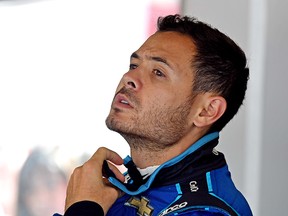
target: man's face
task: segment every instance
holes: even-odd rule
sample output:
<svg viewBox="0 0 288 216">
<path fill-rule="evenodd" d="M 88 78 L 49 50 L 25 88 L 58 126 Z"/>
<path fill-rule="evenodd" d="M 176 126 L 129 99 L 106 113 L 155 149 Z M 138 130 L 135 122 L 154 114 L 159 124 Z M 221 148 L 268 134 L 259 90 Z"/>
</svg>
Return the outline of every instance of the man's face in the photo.
<svg viewBox="0 0 288 216">
<path fill-rule="evenodd" d="M 195 47 L 191 39 L 187 36 L 174 32 L 158 32 L 150 37 L 138 50 L 131 55 L 130 66 L 129 70 L 122 78 L 117 88 L 115 96 L 112 103 L 110 112 L 106 120 L 107 127 L 118 132 L 126 138 L 147 140 L 158 144 L 160 148 L 173 144 L 180 140 L 191 128 L 191 118 L 193 118 L 192 99 L 192 94 L 193 72 L 191 66 L 192 55 L 195 53 Z"/>
</svg>

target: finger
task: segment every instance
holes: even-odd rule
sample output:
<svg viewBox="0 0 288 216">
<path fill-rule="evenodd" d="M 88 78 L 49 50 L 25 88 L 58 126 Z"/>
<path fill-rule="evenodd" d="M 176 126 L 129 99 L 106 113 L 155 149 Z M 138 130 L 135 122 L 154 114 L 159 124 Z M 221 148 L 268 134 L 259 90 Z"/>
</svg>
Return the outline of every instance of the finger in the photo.
<svg viewBox="0 0 288 216">
<path fill-rule="evenodd" d="M 115 165 L 108 161 L 108 165 L 110 170 L 114 173 L 117 179 L 123 182 L 125 181 L 125 177 L 124 176 L 121 172 Z"/>
<path fill-rule="evenodd" d="M 123 160 L 120 156 L 120 155 L 113 151 L 104 147 L 100 147 L 93 155 L 90 159 L 92 160 L 96 160 L 102 163 L 103 163 L 104 160 L 108 160 L 112 162 L 117 165 L 121 165 L 123 164 Z"/>
<path fill-rule="evenodd" d="M 118 199 L 119 198 L 125 195 L 125 192 L 124 192 L 112 184 L 110 183 L 108 179 L 103 179 L 103 181 L 104 181 L 106 185 L 108 185 L 112 188 L 114 188 L 118 195 Z"/>
<path fill-rule="evenodd" d="M 104 169 L 102 169 L 104 165 L 104 161 L 108 162 L 109 161 L 108 165 L 110 170 L 114 173 L 115 177 L 121 181 L 124 182 L 125 178 L 115 165 L 122 165 L 124 161 L 123 160 L 117 153 L 104 147 L 100 147 L 93 155 L 89 160 L 89 164 L 95 164 L 93 165 L 99 174 L 100 176 L 100 173 L 107 177 L 102 171 Z M 106 173 L 107 174 L 110 172 Z"/>
</svg>

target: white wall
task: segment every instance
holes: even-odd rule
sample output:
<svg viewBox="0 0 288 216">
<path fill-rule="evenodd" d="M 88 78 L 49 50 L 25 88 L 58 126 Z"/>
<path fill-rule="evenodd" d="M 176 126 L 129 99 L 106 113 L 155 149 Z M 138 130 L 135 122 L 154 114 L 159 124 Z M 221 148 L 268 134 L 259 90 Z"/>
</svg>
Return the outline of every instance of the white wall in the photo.
<svg viewBox="0 0 288 216">
<path fill-rule="evenodd" d="M 1 103 L 0 110 L 0 145 L 5 147 L 43 145 L 62 145 L 73 149 L 90 147 L 95 148 L 99 145 L 105 145 L 114 141 L 116 146 L 120 140 L 107 130 L 104 122 L 117 85 L 121 77 L 128 69 L 130 53 L 143 42 L 145 34 L 145 3 L 135 3 L 131 0 L 119 3 L 119 1 L 69 0 L 51 0 L 34 2 L 29 4 L 10 4 L 4 1 L 0 7 L 0 99 Z M 124 12 L 118 9 L 122 7 L 132 8 Z M 123 151 L 123 146 L 118 150 Z"/>
<path fill-rule="evenodd" d="M 105 119 L 109 111 L 115 90 L 121 77 L 129 68 L 130 55 L 143 43 L 151 29 L 151 25 L 156 25 L 153 19 L 170 11 L 177 10 L 178 0 L 147 0 L 143 1 L 127 0 L 22 0 L 0 0 L 0 215 L 3 207 L 7 216 L 12 215 L 16 193 L 17 173 L 32 148 L 36 146 L 48 146 L 60 148 L 61 162 L 66 161 L 73 164 L 73 159 L 84 153 L 92 155 L 98 147 L 105 146 L 114 150 L 124 157 L 129 153 L 128 145 L 121 136 L 108 130 L 105 125 Z"/>
<path fill-rule="evenodd" d="M 100 146 L 108 146 L 118 152 L 124 157 L 129 153 L 128 146 L 119 135 L 108 130 L 105 125 L 105 119 L 109 111 L 114 92 L 122 75 L 128 70 L 131 53 L 145 40 L 146 21 L 146 1 L 136 2 L 132 0 L 118 1 L 78 0 L 52 0 L 42 1 L 9 0 L 0 2 L 0 210 L 2 206 L 8 216 L 12 215 L 16 193 L 17 172 L 30 150 L 35 146 L 57 146 L 63 150 L 61 160 L 68 160 L 85 152 L 91 155 Z M 119 8 L 125 8 L 124 12 Z"/>
<path fill-rule="evenodd" d="M 259 215 L 267 216 L 272 215 L 287 215 L 288 198 L 287 200 L 288 188 L 287 184 L 288 180 L 288 132 L 288 128 L 287 124 L 288 120 L 288 114 L 287 116 L 288 106 L 287 86 L 288 80 L 287 60 L 288 46 L 288 13 L 287 15 L 288 2 L 284 0 L 275 0 L 273 1 L 267 1 L 267 14 L 266 29 L 267 27 L 265 46 L 266 51 L 265 54 L 264 68 L 265 70 L 263 114 L 263 143 L 261 163 L 260 202 L 260 206 Z"/>
</svg>

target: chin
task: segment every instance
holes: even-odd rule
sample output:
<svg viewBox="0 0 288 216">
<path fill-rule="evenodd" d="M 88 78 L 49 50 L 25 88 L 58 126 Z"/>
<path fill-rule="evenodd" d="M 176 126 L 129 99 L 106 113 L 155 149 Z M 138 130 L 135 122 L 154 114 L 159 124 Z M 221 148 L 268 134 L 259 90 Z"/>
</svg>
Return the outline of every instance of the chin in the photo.
<svg viewBox="0 0 288 216">
<path fill-rule="evenodd" d="M 127 121 L 123 120 L 119 120 L 119 118 L 115 119 L 117 118 L 110 116 L 108 116 L 105 122 L 106 122 L 106 124 L 107 128 L 122 135 L 123 134 L 128 134 L 133 133 L 133 127 L 132 129 L 131 124 L 128 124 Z"/>
<path fill-rule="evenodd" d="M 106 119 L 105 123 L 106 123 L 107 128 L 113 131 L 119 132 L 120 128 L 122 127 L 121 125 L 121 121 L 117 120 L 116 119 L 116 118 L 111 115 L 109 115 Z"/>
</svg>

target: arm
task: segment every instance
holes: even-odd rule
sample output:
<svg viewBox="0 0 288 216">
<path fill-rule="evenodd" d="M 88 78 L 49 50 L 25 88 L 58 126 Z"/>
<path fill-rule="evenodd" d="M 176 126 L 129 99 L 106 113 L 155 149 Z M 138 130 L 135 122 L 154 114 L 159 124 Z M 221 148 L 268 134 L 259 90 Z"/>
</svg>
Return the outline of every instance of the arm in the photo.
<svg viewBox="0 0 288 216">
<path fill-rule="evenodd" d="M 71 205 L 66 211 L 64 215 L 65 216 L 80 216 L 78 215 L 85 216 L 89 216 L 93 215 L 98 216 L 104 216 L 104 212 L 101 206 L 97 203 L 89 201 L 81 201 Z"/>
<path fill-rule="evenodd" d="M 71 205 L 66 211 L 64 215 L 63 215 L 56 213 L 52 215 L 55 216 L 92 216 L 90 215 L 97 216 L 104 216 L 104 212 L 101 206 L 97 203 L 90 201 L 81 201 Z"/>
<path fill-rule="evenodd" d="M 103 170 L 103 162 L 106 160 L 110 161 L 117 165 L 123 164 L 122 158 L 116 153 L 112 151 L 105 148 L 99 148 L 95 153 L 83 166 L 76 168 L 70 178 L 67 189 L 67 193 L 65 207 L 65 216 L 72 216 L 79 215 L 83 216 L 94 215 L 106 215 L 107 212 L 112 205 L 120 195 L 120 191 L 112 186 L 104 176 L 103 178 L 102 168 Z M 109 166 L 118 179 L 124 181 L 124 177 L 118 169 L 114 166 L 110 164 Z"/>
</svg>

